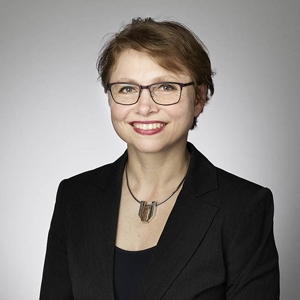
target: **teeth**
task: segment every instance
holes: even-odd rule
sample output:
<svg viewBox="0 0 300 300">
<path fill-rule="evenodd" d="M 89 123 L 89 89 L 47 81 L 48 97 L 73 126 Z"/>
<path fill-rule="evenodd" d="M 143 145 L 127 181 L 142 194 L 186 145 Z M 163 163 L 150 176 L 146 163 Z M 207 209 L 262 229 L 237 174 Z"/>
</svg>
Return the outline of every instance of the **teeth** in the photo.
<svg viewBox="0 0 300 300">
<path fill-rule="evenodd" d="M 149 124 L 141 123 L 133 123 L 133 126 L 140 129 L 145 130 L 150 130 L 160 128 L 166 125 L 162 123 L 153 123 Z"/>
</svg>

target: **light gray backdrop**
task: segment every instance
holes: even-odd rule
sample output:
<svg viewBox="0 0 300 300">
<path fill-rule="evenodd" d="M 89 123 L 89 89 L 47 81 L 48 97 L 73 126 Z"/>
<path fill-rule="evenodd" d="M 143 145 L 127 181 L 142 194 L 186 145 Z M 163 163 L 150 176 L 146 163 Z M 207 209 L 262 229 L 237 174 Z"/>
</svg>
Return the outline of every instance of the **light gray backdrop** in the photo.
<svg viewBox="0 0 300 300">
<path fill-rule="evenodd" d="M 200 118 L 198 129 L 190 134 L 190 140 L 216 165 L 236 174 L 271 188 L 275 198 L 275 234 L 280 255 L 282 299 L 300 299 L 299 220 L 299 177 L 300 173 L 299 148 L 300 41 L 300 0 L 265 0 L 257 1 L 239 0 L 149 1 L 127 0 L 78 1 L 72 0 L 1 0 L 0 7 L 0 102 L 0 126 L 1 142 L 0 173 L 1 199 L 0 298 L 6 300 L 30 300 L 38 298 L 48 229 L 53 209 L 58 183 L 64 178 L 115 160 L 125 150 L 125 145 L 112 130 L 106 98 L 97 79 L 95 64 L 104 34 L 117 31 L 123 22 L 128 22 L 134 17 L 159 16 L 182 22 L 198 34 L 210 51 L 212 64 L 217 73 L 215 80 L 216 93 Z"/>
</svg>

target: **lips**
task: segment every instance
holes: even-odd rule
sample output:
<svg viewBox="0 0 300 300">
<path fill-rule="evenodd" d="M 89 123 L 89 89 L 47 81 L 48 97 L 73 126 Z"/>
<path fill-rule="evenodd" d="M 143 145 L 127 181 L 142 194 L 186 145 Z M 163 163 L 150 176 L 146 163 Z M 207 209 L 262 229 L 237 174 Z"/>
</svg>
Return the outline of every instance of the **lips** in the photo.
<svg viewBox="0 0 300 300">
<path fill-rule="evenodd" d="M 141 134 L 155 134 L 161 131 L 166 125 L 167 124 L 163 122 L 159 122 L 155 121 L 151 122 L 147 121 L 148 122 L 132 122 L 131 125 L 134 129 L 137 132 Z"/>
</svg>

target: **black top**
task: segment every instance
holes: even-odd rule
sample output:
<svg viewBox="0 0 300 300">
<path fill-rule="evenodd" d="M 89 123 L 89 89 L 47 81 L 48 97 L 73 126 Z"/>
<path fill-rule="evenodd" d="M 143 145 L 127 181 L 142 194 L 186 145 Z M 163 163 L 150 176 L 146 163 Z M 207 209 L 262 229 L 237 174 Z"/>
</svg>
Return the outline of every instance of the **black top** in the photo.
<svg viewBox="0 0 300 300">
<path fill-rule="evenodd" d="M 125 250 L 115 247 L 114 270 L 114 286 L 115 296 L 116 300 L 133 300 L 137 299 L 139 288 L 143 277 L 151 258 L 154 251 L 155 247 L 139 251 L 129 251 Z"/>
</svg>

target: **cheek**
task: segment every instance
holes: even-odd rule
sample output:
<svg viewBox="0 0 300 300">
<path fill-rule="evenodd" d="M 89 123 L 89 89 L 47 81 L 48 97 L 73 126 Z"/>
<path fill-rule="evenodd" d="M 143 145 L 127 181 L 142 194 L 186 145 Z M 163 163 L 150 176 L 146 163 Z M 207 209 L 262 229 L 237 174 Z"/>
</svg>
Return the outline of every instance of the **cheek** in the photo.
<svg viewBox="0 0 300 300">
<path fill-rule="evenodd" d="M 174 124 L 177 128 L 179 125 L 180 129 L 185 131 L 190 129 L 194 121 L 194 106 L 187 101 L 186 103 L 181 103 L 183 104 L 179 106 L 173 111 L 168 113 L 175 122 Z"/>
<path fill-rule="evenodd" d="M 114 104 L 112 104 L 110 105 L 110 109 L 111 121 L 113 126 L 116 131 L 118 126 L 120 119 L 120 113 L 119 115 L 118 111 L 114 106 Z"/>
<path fill-rule="evenodd" d="M 111 122 L 114 129 L 114 130 L 119 137 L 122 138 L 122 131 L 123 133 L 122 126 L 122 118 L 119 111 L 116 109 L 111 107 Z"/>
<path fill-rule="evenodd" d="M 111 100 L 109 100 L 110 106 L 111 118 L 114 119 L 119 119 L 121 115 L 121 111 L 119 106 L 115 105 L 117 104 L 115 103 Z"/>
<path fill-rule="evenodd" d="M 119 105 L 115 103 L 111 103 L 110 107 L 111 117 L 112 122 L 114 125 L 115 126 L 119 126 L 124 123 L 126 123 L 126 119 L 128 115 L 129 111 L 129 109 L 128 107 Z"/>
<path fill-rule="evenodd" d="M 185 107 L 182 108 L 182 111 L 185 111 L 188 116 L 193 119 L 198 113 L 198 111 L 197 107 L 198 107 L 195 97 L 195 95 L 194 91 L 193 91 L 188 94 L 188 96 L 184 99 L 185 101 Z"/>
</svg>

